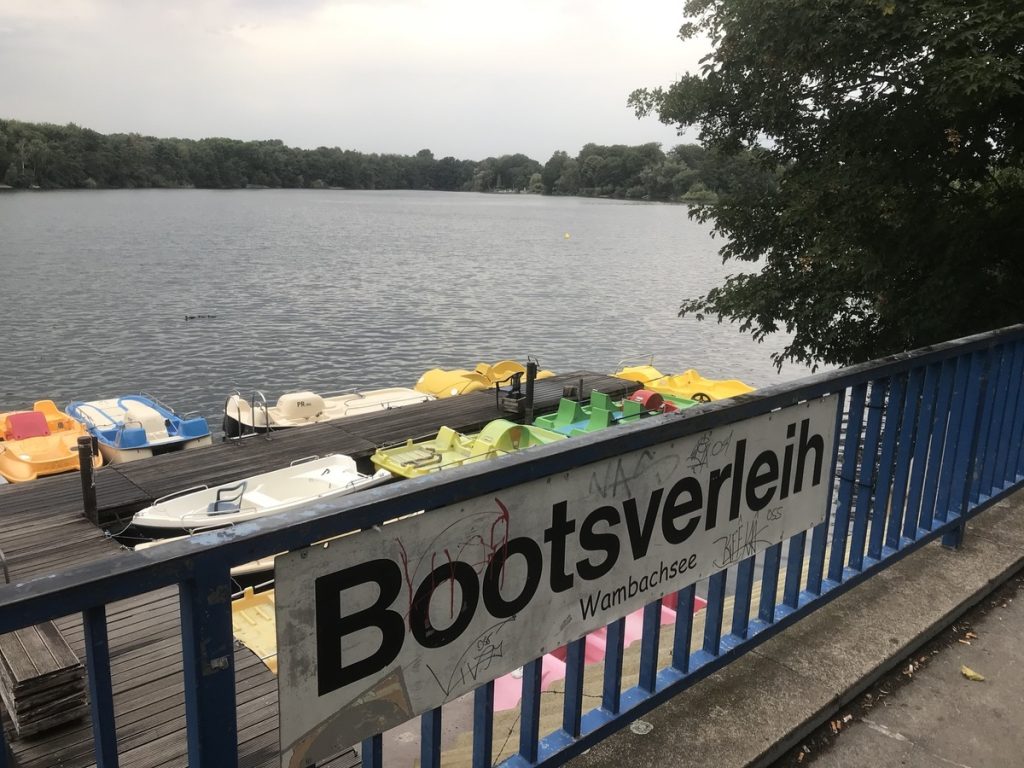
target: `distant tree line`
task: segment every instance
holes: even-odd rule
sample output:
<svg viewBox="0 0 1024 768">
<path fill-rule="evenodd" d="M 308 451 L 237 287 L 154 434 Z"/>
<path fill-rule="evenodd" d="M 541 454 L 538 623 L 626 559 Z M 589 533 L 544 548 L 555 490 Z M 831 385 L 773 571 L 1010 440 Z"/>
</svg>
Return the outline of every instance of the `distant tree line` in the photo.
<svg viewBox="0 0 1024 768">
<path fill-rule="evenodd" d="M 721 155 L 694 145 L 680 145 L 665 153 L 657 142 L 638 146 L 586 144 L 575 158 L 559 150 L 543 165 L 521 153 L 475 161 L 450 157 L 436 158 L 428 148 L 413 155 L 373 154 L 325 147 L 309 150 L 288 147 L 278 140 L 244 142 L 226 138 L 192 139 L 163 139 L 133 134 L 104 134 L 74 125 L 37 124 L 0 119 L 0 184 L 16 188 L 64 189 L 87 188 L 207 188 L 225 189 L 253 187 L 293 188 L 398 189 L 492 192 L 517 192 L 672 201 L 713 202 L 719 194 L 741 187 L 769 188 L 775 181 L 747 157 Z"/>
</svg>

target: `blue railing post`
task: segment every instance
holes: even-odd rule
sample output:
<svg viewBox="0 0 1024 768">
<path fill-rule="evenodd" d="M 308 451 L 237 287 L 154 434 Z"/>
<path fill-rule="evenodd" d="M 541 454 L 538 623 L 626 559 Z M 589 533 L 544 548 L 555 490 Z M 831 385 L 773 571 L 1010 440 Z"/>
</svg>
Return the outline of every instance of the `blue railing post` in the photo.
<svg viewBox="0 0 1024 768">
<path fill-rule="evenodd" d="M 643 630 L 641 644 L 639 679 L 639 688 L 648 693 L 653 693 L 656 689 L 658 668 L 657 664 L 658 660 L 662 605 L 660 599 L 644 606 L 643 619 Z"/>
<path fill-rule="evenodd" d="M 914 447 L 907 493 L 902 535 L 905 540 L 916 541 L 922 510 L 922 498 L 924 490 L 925 471 L 929 461 L 929 452 L 942 363 L 934 363 L 927 367 L 922 388 L 921 402 L 914 437 Z"/>
<path fill-rule="evenodd" d="M 806 582 L 806 591 L 814 597 L 822 593 L 822 581 L 825 563 L 829 530 L 833 520 L 833 503 L 839 456 L 839 449 L 842 432 L 844 411 L 848 396 L 847 390 L 843 389 L 837 393 L 837 410 L 835 418 L 832 455 L 830 459 L 826 503 L 825 520 L 812 529 L 811 541 Z M 799 601 L 798 594 L 795 601 Z"/>
<path fill-rule="evenodd" d="M 110 666 L 110 659 L 105 606 L 101 605 L 86 609 L 83 613 L 84 634 L 94 748 L 97 768 L 118 768 L 117 745 Z"/>
<path fill-rule="evenodd" d="M 228 564 L 223 563 L 215 565 L 197 560 L 193 577 L 179 585 L 189 768 L 224 768 L 237 765 L 238 756 L 230 576 Z"/>
<path fill-rule="evenodd" d="M 916 540 L 922 533 L 930 533 L 934 526 L 936 502 L 944 453 L 947 443 L 947 434 L 957 368 L 957 358 L 950 358 L 942 363 L 931 428 L 920 513 L 918 521 L 918 530 L 913 533 Z"/>
<path fill-rule="evenodd" d="M 526 664 L 523 669 L 521 707 L 520 734 L 520 745 L 519 754 L 531 763 L 535 763 L 538 757 L 543 658 L 539 658 Z"/>
<path fill-rule="evenodd" d="M 440 706 L 424 713 L 421 717 L 421 724 L 420 763 L 423 768 L 439 768 L 440 764 L 442 721 L 442 710 Z"/>
<path fill-rule="evenodd" d="M 1015 444 L 1020 444 L 1015 427 L 1017 423 L 1020 385 L 1022 378 L 1022 349 L 1020 344 L 1007 344 L 1005 353 L 1010 359 L 1009 367 L 1008 388 L 1006 398 L 1006 409 L 1004 413 L 1002 434 L 995 469 L 996 477 L 1001 487 L 1016 480 L 1016 472 L 1008 472 L 1008 461 Z"/>
<path fill-rule="evenodd" d="M 693 618 L 696 590 L 695 585 L 691 585 L 677 592 L 676 609 L 676 621 L 673 636 L 673 642 L 671 666 L 684 674 L 690 672 L 690 659 L 692 640 Z"/>
<path fill-rule="evenodd" d="M 943 546 L 953 549 L 959 548 L 962 543 L 972 492 L 980 477 L 980 467 L 977 462 L 980 437 L 986 398 L 991 353 L 973 353 L 970 367 L 971 379 L 964 405 L 963 420 L 960 429 L 962 435 L 970 434 L 969 441 L 961 437 L 961 443 L 967 443 L 967 449 L 957 456 L 957 468 L 958 482 L 962 483 L 959 489 L 959 510 L 960 524 L 954 529 L 945 534 L 942 539 Z"/>
<path fill-rule="evenodd" d="M 838 497 L 834 517 L 833 533 L 827 573 L 829 580 L 838 583 L 842 582 L 849 532 L 850 513 L 857 472 L 857 465 L 864 425 L 863 418 L 868 384 L 859 384 L 852 389 L 843 445 L 843 456 L 839 476 Z"/>
<path fill-rule="evenodd" d="M 999 459 L 999 448 L 1007 431 L 1006 426 L 1008 415 L 1012 420 L 1012 414 L 1007 414 L 1007 404 L 1010 387 L 1010 378 L 1012 371 L 1012 357 L 1008 352 L 1007 345 L 1001 345 L 989 351 L 989 367 L 987 381 L 987 400 L 991 405 L 992 415 L 986 426 L 985 452 L 979 451 L 979 459 L 984 456 L 980 477 L 981 489 L 984 494 L 990 496 L 1003 488 L 1003 480 L 995 475 Z"/>
<path fill-rule="evenodd" d="M 892 377 L 885 408 L 884 424 L 877 473 L 874 483 L 874 494 L 871 506 L 870 536 L 868 543 L 868 557 L 876 561 L 881 558 L 887 520 L 887 513 L 895 464 L 897 441 L 902 428 L 907 378 L 905 374 Z"/>
<path fill-rule="evenodd" d="M 856 475 L 853 501 L 853 527 L 847 564 L 855 570 L 863 570 L 864 556 L 872 499 L 875 490 L 876 472 L 879 462 L 879 451 L 883 412 L 889 393 L 889 380 L 876 380 L 871 385 L 870 396 L 867 406 L 868 411 L 860 453 L 860 465 Z"/>
<path fill-rule="evenodd" d="M 563 730 L 573 738 L 578 738 L 581 732 L 581 724 L 583 695 L 586 636 L 568 644 L 566 658 L 565 699 L 563 709 Z"/>
<path fill-rule="evenodd" d="M 362 768 L 383 768 L 382 749 L 382 734 L 376 734 L 363 740 L 361 744 L 361 756 Z"/>
<path fill-rule="evenodd" d="M 1014 383 L 1017 389 L 1015 396 L 1015 410 L 1010 433 L 1011 440 L 1007 458 L 1006 478 L 1012 483 L 1016 483 L 1022 474 L 1022 458 L 1024 454 L 1022 450 L 1022 442 L 1024 442 L 1024 385 L 1021 380 L 1024 375 L 1024 342 L 1017 342 L 1015 346 L 1017 362 L 1014 371 Z"/>
<path fill-rule="evenodd" d="M 908 380 L 904 409 L 897 440 L 898 446 L 885 541 L 885 546 L 894 551 L 900 547 L 904 517 L 911 514 L 906 508 L 909 488 L 911 460 L 918 431 L 918 411 L 925 378 L 925 369 L 916 368 L 911 371 Z"/>
<path fill-rule="evenodd" d="M 473 751 L 472 762 L 473 768 L 489 768 L 492 764 L 493 720 L 494 710 L 494 682 L 490 681 L 474 691 L 473 742 Z"/>
<path fill-rule="evenodd" d="M 621 683 L 624 643 L 625 618 L 621 618 L 606 626 L 606 640 L 604 666 L 604 675 L 602 685 L 602 706 L 607 712 L 617 715 L 621 709 Z"/>
</svg>

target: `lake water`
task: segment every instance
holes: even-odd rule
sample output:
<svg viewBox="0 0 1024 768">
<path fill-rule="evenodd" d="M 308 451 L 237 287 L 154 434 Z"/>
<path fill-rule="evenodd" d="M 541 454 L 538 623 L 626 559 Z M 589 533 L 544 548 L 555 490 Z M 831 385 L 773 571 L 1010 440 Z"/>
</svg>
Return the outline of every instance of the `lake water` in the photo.
<svg viewBox="0 0 1024 768">
<path fill-rule="evenodd" d="M 666 373 L 694 367 L 706 376 L 742 378 L 757 387 L 806 375 L 806 369 L 789 366 L 778 376 L 768 355 L 784 343 L 758 345 L 733 326 L 676 317 L 681 298 L 705 292 L 736 266 L 722 265 L 707 228 L 689 220 L 684 206 L 570 198 L 456 193 L 273 190 L 258 191 L 147 190 L 0 194 L 0 302 L 5 320 L 0 331 L 0 411 L 28 407 L 35 399 L 52 398 L 59 404 L 144 390 L 183 411 L 201 411 L 218 428 L 224 399 L 233 390 L 263 390 L 271 400 L 290 390 L 336 391 L 412 384 L 429 367 L 472 367 L 478 362 L 535 356 L 546 369 L 613 372 L 621 361 L 649 358 Z M 187 322 L 186 315 L 214 315 Z"/>
</svg>

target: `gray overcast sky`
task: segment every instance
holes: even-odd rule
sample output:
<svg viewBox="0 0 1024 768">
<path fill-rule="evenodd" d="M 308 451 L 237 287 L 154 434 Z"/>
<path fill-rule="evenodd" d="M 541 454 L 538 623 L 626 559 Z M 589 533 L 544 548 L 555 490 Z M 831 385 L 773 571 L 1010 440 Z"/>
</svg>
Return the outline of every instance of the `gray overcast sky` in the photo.
<svg viewBox="0 0 1024 768">
<path fill-rule="evenodd" d="M 131 131 L 158 136 L 272 138 L 300 147 L 335 146 L 366 152 L 412 153 L 426 147 L 437 155 L 474 159 L 520 151 L 543 162 L 558 148 L 575 154 L 584 143 L 663 143 L 667 149 L 683 140 L 653 117 L 638 121 L 624 103 L 631 89 L 667 84 L 688 70 L 695 71 L 708 45 L 678 40 L 683 0 L 303 0 L 169 0 L 0 0 L 0 117 L 60 123 L 73 122 L 106 133 Z"/>
</svg>

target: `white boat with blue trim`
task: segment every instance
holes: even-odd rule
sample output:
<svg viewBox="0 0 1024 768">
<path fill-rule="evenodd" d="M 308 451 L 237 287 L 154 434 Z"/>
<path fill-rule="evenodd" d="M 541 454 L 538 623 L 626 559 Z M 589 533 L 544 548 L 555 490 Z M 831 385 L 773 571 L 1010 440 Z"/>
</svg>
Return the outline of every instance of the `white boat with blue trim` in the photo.
<svg viewBox="0 0 1024 768">
<path fill-rule="evenodd" d="M 96 439 L 103 457 L 110 463 L 122 463 L 180 450 L 189 450 L 212 444 L 212 439 L 206 419 L 196 414 L 180 415 L 152 396 L 142 393 L 95 401 L 74 401 L 65 409 L 71 417 L 83 424 Z"/>
</svg>

